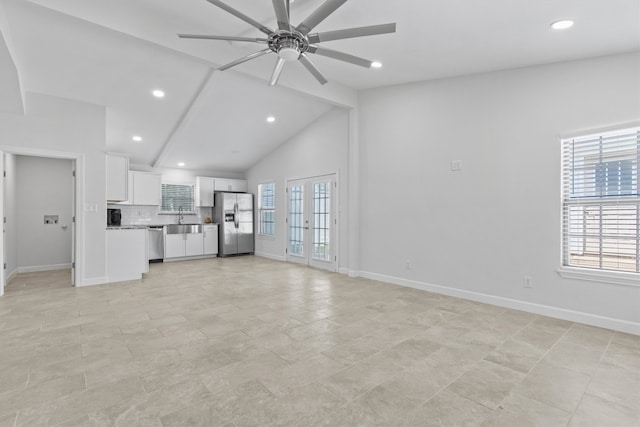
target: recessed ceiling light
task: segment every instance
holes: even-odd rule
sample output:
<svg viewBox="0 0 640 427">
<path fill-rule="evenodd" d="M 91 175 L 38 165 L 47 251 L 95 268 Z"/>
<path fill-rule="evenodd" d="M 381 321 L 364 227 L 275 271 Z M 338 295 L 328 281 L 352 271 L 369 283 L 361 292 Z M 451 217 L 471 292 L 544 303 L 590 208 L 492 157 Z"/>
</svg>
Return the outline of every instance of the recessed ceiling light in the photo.
<svg viewBox="0 0 640 427">
<path fill-rule="evenodd" d="M 152 94 L 157 98 L 161 98 L 165 97 L 165 92 L 159 89 L 155 89 L 157 90 L 153 90 Z"/>
<path fill-rule="evenodd" d="M 382 67 L 382 63 L 377 61 L 373 62 L 372 61 L 371 68 L 380 68 Z"/>
<path fill-rule="evenodd" d="M 142 137 L 137 135 L 134 135 L 132 138 L 132 140 L 136 142 L 140 142 L 142 141 Z"/>
<path fill-rule="evenodd" d="M 555 30 L 560 30 L 567 29 L 573 26 L 575 21 L 571 20 L 560 20 L 555 22 L 551 23 L 551 28 Z"/>
<path fill-rule="evenodd" d="M 185 166 L 185 163 L 184 162 L 180 162 L 179 161 L 178 166 L 183 167 Z"/>
<path fill-rule="evenodd" d="M 272 123 L 276 121 L 274 120 L 276 120 L 274 116 L 270 116 L 269 117 L 268 116 L 266 120 L 268 123 Z"/>
</svg>

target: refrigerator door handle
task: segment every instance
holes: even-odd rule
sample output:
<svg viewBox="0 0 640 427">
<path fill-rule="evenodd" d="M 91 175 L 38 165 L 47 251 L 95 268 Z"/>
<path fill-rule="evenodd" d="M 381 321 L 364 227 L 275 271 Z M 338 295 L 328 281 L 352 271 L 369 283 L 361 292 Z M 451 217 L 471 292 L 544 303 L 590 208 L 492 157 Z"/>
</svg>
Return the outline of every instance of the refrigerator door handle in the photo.
<svg viewBox="0 0 640 427">
<path fill-rule="evenodd" d="M 234 208 L 234 220 L 235 228 L 238 229 L 239 227 L 239 210 L 238 205 L 239 204 L 235 203 Z"/>
</svg>

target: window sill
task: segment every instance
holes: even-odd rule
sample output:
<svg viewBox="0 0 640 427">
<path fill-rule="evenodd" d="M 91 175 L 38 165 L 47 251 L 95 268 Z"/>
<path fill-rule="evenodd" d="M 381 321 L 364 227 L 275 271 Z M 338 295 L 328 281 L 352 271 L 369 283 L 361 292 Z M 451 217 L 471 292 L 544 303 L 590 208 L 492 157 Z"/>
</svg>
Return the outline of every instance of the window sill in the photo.
<svg viewBox="0 0 640 427">
<path fill-rule="evenodd" d="M 562 266 L 558 269 L 558 273 L 561 277 L 566 278 L 600 282 L 619 285 L 628 286 L 640 287 L 640 274 L 636 273 L 611 271 L 595 270 L 591 270 L 582 268 Z"/>
</svg>

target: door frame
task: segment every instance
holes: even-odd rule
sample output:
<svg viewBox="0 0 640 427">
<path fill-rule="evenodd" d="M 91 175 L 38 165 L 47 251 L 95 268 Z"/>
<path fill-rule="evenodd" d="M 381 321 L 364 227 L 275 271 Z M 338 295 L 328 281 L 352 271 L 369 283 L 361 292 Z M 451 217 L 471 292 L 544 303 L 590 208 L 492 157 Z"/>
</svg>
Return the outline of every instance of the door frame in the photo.
<svg viewBox="0 0 640 427">
<path fill-rule="evenodd" d="M 293 261 L 292 259 L 297 257 L 288 253 L 290 232 L 289 223 L 289 183 L 297 181 L 306 181 L 310 182 L 328 177 L 332 178 L 334 184 L 332 189 L 333 215 L 334 225 L 333 223 L 332 230 L 333 254 L 334 258 L 331 269 L 325 270 L 335 272 L 339 271 L 340 257 L 340 228 L 340 223 L 339 219 L 340 211 L 339 204 L 340 196 L 339 192 L 340 188 L 339 182 L 340 176 L 339 171 L 335 172 L 327 173 L 304 177 L 292 178 L 285 178 L 283 187 L 285 196 L 283 198 L 285 218 L 284 223 L 285 232 L 284 233 L 284 258 L 285 262 L 295 262 L 303 265 L 312 266 L 310 262 L 305 262 Z"/>
<path fill-rule="evenodd" d="M 0 146 L 1 168 L 0 174 L 3 180 L 0 191 L 0 218 L 3 223 L 3 236 L 0 240 L 0 267 L 4 266 L 5 260 L 4 217 L 5 205 L 4 184 L 4 158 L 5 154 L 21 155 L 56 159 L 71 160 L 73 169 L 75 173 L 71 190 L 73 203 L 71 227 L 72 241 L 71 257 L 72 269 L 71 286 L 75 286 L 80 281 L 77 279 L 83 276 L 84 254 L 82 243 L 84 222 L 81 214 L 84 201 L 84 154 L 42 149 L 11 146 Z M 4 291 L 6 275 L 4 268 L 0 268 L 1 272 L 0 277 L 0 296 L 4 295 Z"/>
</svg>

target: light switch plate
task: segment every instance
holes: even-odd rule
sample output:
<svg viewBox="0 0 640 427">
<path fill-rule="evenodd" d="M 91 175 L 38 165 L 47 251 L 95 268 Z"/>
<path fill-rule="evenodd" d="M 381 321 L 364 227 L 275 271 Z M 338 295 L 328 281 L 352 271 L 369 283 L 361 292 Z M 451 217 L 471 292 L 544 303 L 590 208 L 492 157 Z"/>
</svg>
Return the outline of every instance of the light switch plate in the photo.
<svg viewBox="0 0 640 427">
<path fill-rule="evenodd" d="M 461 160 L 452 160 L 451 163 L 451 171 L 459 171 L 462 169 L 462 165 Z"/>
</svg>

